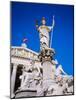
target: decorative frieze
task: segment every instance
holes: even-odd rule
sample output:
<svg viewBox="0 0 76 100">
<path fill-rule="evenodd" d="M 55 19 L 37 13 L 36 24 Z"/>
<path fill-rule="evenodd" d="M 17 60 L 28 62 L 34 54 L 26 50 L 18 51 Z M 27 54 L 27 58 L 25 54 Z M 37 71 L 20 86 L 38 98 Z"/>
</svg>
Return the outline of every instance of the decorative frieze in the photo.
<svg viewBox="0 0 76 100">
<path fill-rule="evenodd" d="M 28 49 L 28 50 L 25 49 L 20 47 L 20 48 L 13 47 L 15 48 L 11 48 L 11 56 L 12 56 L 16 57 L 14 56 L 19 57 L 28 58 L 36 60 L 38 60 L 38 54 L 34 52 L 33 51 Z"/>
</svg>

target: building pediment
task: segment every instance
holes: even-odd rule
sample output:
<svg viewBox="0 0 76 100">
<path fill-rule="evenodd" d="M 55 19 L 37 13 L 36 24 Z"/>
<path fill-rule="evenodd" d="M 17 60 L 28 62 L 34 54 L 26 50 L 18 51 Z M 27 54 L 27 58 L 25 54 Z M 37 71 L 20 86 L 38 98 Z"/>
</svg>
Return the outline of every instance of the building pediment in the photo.
<svg viewBox="0 0 76 100">
<path fill-rule="evenodd" d="M 11 56 L 16 57 L 23 58 L 27 59 L 25 58 L 35 60 L 39 60 L 38 57 L 38 53 L 27 48 L 22 47 L 12 46 L 11 49 Z"/>
</svg>

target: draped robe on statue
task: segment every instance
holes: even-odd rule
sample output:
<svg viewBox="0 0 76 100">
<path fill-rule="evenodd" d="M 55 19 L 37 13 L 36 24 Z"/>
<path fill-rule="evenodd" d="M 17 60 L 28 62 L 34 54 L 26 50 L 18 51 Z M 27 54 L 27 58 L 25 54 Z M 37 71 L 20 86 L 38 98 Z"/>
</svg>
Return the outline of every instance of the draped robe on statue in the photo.
<svg viewBox="0 0 76 100">
<path fill-rule="evenodd" d="M 51 26 L 47 26 L 43 25 L 39 27 L 38 30 L 40 34 L 40 45 L 41 47 L 40 48 L 41 50 L 45 48 L 49 48 L 50 46 L 50 41 L 49 32 L 51 31 L 52 27 Z"/>
</svg>

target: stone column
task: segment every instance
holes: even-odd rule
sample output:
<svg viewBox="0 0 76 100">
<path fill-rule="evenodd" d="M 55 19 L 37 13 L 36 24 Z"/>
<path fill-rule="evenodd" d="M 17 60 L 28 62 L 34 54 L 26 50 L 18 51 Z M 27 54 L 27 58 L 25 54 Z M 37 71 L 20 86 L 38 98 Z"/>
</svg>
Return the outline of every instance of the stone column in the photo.
<svg viewBox="0 0 76 100">
<path fill-rule="evenodd" d="M 43 64 L 43 88 L 45 92 L 52 83 L 53 83 L 54 79 L 53 67 L 54 67 L 50 61 L 44 61 Z"/>
<path fill-rule="evenodd" d="M 15 96 L 14 91 L 15 86 L 16 74 L 17 68 L 17 64 L 15 64 L 14 63 L 13 68 L 11 79 L 11 98 L 13 98 Z"/>
<path fill-rule="evenodd" d="M 49 48 L 50 49 L 44 49 L 44 52 L 43 50 L 39 56 L 41 59 L 43 70 L 43 83 L 42 87 L 43 85 L 41 93 L 44 92 L 43 95 L 47 95 L 45 93 L 46 90 L 47 92 L 47 90 L 50 86 L 50 85 L 54 83 L 54 74 L 53 76 L 54 72 L 53 71 L 55 66 L 52 64 L 53 56 L 55 53 L 53 49 Z"/>
<path fill-rule="evenodd" d="M 45 61 L 43 64 L 43 80 L 47 80 L 51 78 L 51 63 L 49 61 Z"/>
</svg>

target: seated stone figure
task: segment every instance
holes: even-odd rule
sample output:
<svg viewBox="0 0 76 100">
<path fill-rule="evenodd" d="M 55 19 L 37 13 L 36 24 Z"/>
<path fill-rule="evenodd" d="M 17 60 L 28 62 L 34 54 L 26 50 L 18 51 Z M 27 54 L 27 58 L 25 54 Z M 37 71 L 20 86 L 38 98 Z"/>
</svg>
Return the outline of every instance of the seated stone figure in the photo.
<svg viewBox="0 0 76 100">
<path fill-rule="evenodd" d="M 26 70 L 26 66 L 25 68 L 24 66 L 23 73 L 20 77 L 21 81 L 21 85 L 19 89 L 22 89 L 27 88 L 31 85 L 30 84 L 29 85 L 30 81 L 34 80 L 33 79 L 32 69 L 30 69 Z"/>
<path fill-rule="evenodd" d="M 32 61 L 30 65 L 33 67 L 29 67 L 27 70 L 26 67 L 24 67 L 23 72 L 23 73 L 20 77 L 21 81 L 21 85 L 19 89 L 23 89 L 22 90 L 26 88 L 35 88 L 37 84 L 40 84 L 38 83 L 41 78 L 40 79 L 41 75 L 40 77 L 40 70 L 38 66 L 37 68 L 34 61 L 32 64 Z M 28 66 L 27 65 L 27 67 L 28 67 Z"/>
</svg>

